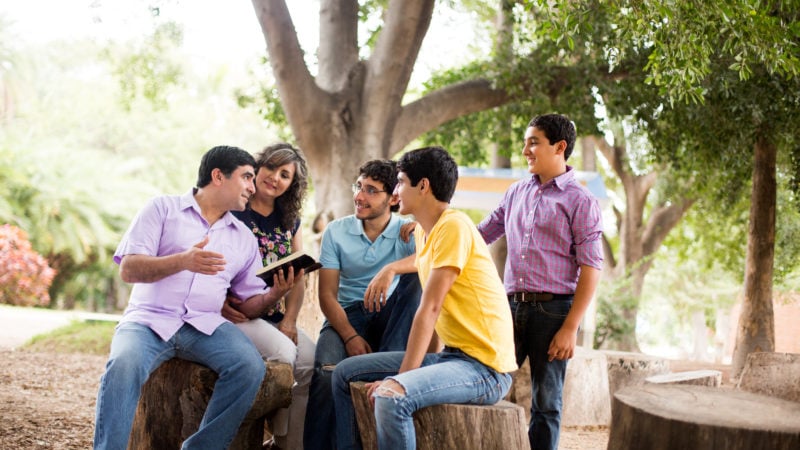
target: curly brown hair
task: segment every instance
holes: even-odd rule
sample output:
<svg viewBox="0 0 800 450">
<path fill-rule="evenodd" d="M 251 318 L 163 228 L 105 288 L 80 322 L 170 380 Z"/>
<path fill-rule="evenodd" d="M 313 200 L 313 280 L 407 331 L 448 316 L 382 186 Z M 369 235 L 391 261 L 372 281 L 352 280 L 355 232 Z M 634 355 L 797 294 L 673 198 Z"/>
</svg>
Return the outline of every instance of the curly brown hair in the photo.
<svg viewBox="0 0 800 450">
<path fill-rule="evenodd" d="M 279 143 L 266 147 L 255 156 L 257 172 L 262 166 L 272 170 L 289 163 L 294 163 L 296 170 L 291 184 L 285 193 L 275 199 L 275 208 L 280 213 L 282 227 L 288 230 L 293 229 L 296 222 L 300 216 L 303 201 L 306 194 L 308 182 L 308 173 L 306 159 L 300 150 L 287 143 Z"/>
</svg>

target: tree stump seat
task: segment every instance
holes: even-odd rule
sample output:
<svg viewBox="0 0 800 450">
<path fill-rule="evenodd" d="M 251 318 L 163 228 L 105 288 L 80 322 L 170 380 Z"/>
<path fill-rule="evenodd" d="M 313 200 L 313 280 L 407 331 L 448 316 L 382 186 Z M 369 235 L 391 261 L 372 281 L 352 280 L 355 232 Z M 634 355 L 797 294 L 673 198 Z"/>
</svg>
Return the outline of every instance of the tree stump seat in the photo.
<svg viewBox="0 0 800 450">
<path fill-rule="evenodd" d="M 214 371 L 200 364 L 175 358 L 161 365 L 150 377 L 143 387 L 130 438 L 129 449 L 158 450 L 179 449 L 183 441 L 198 429 L 218 376 Z M 289 405 L 291 401 L 291 389 L 294 382 L 291 364 L 270 361 L 265 361 L 267 370 L 253 405 L 240 427 L 229 449 L 261 449 L 263 444 L 265 419 L 274 412 Z"/>
<path fill-rule="evenodd" d="M 706 450 L 710 449 L 739 450 L 795 450 L 800 448 L 800 403 L 775 398 L 734 389 L 690 385 L 647 384 L 621 389 L 614 397 L 613 415 L 607 450 L 624 450 L 638 448 L 654 450 Z"/>
<path fill-rule="evenodd" d="M 414 416 L 418 450 L 456 449 L 461 450 L 517 450 L 530 449 L 527 433 L 524 408 L 507 401 L 501 401 L 494 405 L 478 405 L 446 404 L 430 406 L 417 411 Z M 350 385 L 358 425 L 363 448 L 367 450 L 377 449 L 376 425 L 364 382 L 355 382 Z"/>
<path fill-rule="evenodd" d="M 646 384 L 679 384 L 694 385 L 714 387 L 720 387 L 722 378 L 722 372 L 717 370 L 702 369 L 702 370 L 684 371 L 651 376 L 645 379 Z"/>
<path fill-rule="evenodd" d="M 792 401 L 800 402 L 800 354 L 772 352 L 755 352 L 749 354 L 737 385 L 737 389 Z"/>
</svg>

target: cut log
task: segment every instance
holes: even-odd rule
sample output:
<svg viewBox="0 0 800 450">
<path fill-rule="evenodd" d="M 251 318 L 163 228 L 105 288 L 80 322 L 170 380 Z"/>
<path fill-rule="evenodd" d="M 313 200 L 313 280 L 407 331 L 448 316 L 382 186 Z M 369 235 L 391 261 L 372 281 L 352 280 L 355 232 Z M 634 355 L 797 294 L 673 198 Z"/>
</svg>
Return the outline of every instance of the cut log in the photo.
<svg viewBox="0 0 800 450">
<path fill-rule="evenodd" d="M 418 450 L 428 450 L 455 449 L 460 450 L 517 450 L 530 449 L 523 408 L 507 401 L 501 401 L 494 405 L 474 405 L 448 404 L 436 405 L 421 409 L 414 413 L 414 421 Z M 377 441 L 375 419 L 367 394 L 367 390 L 363 382 L 351 383 L 351 392 L 363 448 L 367 450 L 377 449 Z"/>
<path fill-rule="evenodd" d="M 722 372 L 715 370 L 695 370 L 693 371 L 688 371 L 664 374 L 652 376 L 645 379 L 646 384 L 674 384 L 693 385 L 713 387 L 720 387 L 722 378 Z"/>
<path fill-rule="evenodd" d="M 602 352 L 581 347 L 576 347 L 573 358 L 568 361 L 565 378 L 562 405 L 562 426 L 606 426 L 610 424 L 611 416 L 611 405 L 609 393 L 609 381 L 606 355 Z"/>
<path fill-rule="evenodd" d="M 179 449 L 183 441 L 197 430 L 218 377 L 216 373 L 203 365 L 180 359 L 171 359 L 159 367 L 149 378 L 143 388 L 133 425 L 128 448 L 132 450 L 144 450 L 157 449 L 162 450 Z M 265 363 L 267 370 L 256 399 L 229 449 L 246 449 L 261 448 L 264 440 L 264 421 L 271 413 L 291 404 L 291 388 L 294 382 L 291 365 L 270 361 Z"/>
<path fill-rule="evenodd" d="M 647 384 L 642 386 L 625 388 L 616 393 L 614 400 L 613 416 L 609 439 L 608 450 L 646 449 L 653 450 L 701 450 L 714 449 L 737 450 L 797 450 L 800 446 L 800 404 L 738 390 L 686 385 L 665 385 Z"/>
<path fill-rule="evenodd" d="M 736 388 L 748 391 L 792 401 L 800 402 L 800 354 L 765 352 L 758 352 L 749 354 Z"/>
</svg>

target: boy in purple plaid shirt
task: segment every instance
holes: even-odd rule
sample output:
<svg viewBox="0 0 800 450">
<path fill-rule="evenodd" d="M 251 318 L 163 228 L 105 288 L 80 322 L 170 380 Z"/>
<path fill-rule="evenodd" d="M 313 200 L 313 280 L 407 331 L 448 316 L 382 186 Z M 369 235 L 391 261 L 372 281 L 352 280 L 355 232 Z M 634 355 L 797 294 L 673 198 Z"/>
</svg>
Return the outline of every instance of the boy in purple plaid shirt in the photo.
<svg viewBox="0 0 800 450">
<path fill-rule="evenodd" d="M 532 449 L 558 449 L 563 384 L 568 359 L 572 357 L 576 345 L 578 328 L 598 284 L 603 261 L 601 210 L 595 197 L 576 180 L 573 168 L 565 163 L 573 151 L 576 138 L 575 126 L 564 115 L 550 114 L 533 117 L 525 133 L 523 151 L 531 177 L 517 182 L 508 189 L 498 207 L 478 225 L 478 229 L 488 244 L 505 234 L 508 246 L 504 277 L 504 284 L 514 318 L 514 331 L 517 361 L 521 366 L 527 356 L 530 362 L 532 389 L 532 415 L 528 433 Z"/>
</svg>

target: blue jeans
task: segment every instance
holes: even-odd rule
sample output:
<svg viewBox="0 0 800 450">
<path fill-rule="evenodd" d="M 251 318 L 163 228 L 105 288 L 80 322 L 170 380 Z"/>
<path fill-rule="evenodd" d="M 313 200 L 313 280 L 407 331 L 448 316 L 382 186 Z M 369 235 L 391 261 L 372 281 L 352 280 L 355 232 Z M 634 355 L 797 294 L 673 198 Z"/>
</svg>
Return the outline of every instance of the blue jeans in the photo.
<svg viewBox="0 0 800 450">
<path fill-rule="evenodd" d="M 548 349 L 551 341 L 562 325 L 572 305 L 572 299 L 525 303 L 510 302 L 514 323 L 515 346 L 518 365 L 523 365 L 526 356 L 530 361 L 532 393 L 531 420 L 528 432 L 531 450 L 556 450 L 558 446 L 562 405 L 562 395 L 567 363 L 567 360 L 558 360 L 548 361 Z"/>
<path fill-rule="evenodd" d="M 416 435 L 412 416 L 415 411 L 433 405 L 448 403 L 471 404 L 494 404 L 503 398 L 510 388 L 512 379 L 510 374 L 500 373 L 458 350 L 426 354 L 420 368 L 397 375 L 405 352 L 389 352 L 355 356 L 340 363 L 333 373 L 333 390 L 337 419 L 337 450 L 362 449 L 349 384 L 354 381 L 375 381 L 388 377 L 403 386 L 405 394 L 397 393 L 390 395 L 375 395 L 375 414 L 377 430 L 378 448 L 395 450 L 416 449 Z"/>
<path fill-rule="evenodd" d="M 421 293 L 421 287 L 417 273 L 402 274 L 396 288 L 380 312 L 368 312 L 361 302 L 345 309 L 348 320 L 358 334 L 365 338 L 373 351 L 381 352 L 405 350 L 412 321 L 419 304 Z M 331 325 L 325 321 L 317 341 L 314 364 L 304 427 L 304 448 L 310 450 L 334 450 L 336 441 L 335 434 L 336 424 L 331 387 L 331 376 L 335 367 L 348 356 L 342 339 Z"/>
<path fill-rule="evenodd" d="M 231 323 L 227 322 L 218 327 L 211 336 L 206 335 L 185 323 L 169 341 L 164 341 L 148 327 L 137 323 L 125 322 L 118 326 L 112 341 L 110 353 L 105 372 L 101 379 L 96 406 L 94 449 L 111 449 L 126 450 L 142 387 L 152 372 L 167 360 L 177 357 L 205 365 L 216 372 L 219 376 L 198 430 L 183 443 L 182 449 L 225 449 L 234 438 L 239 426 L 251 407 L 265 374 L 265 366 L 259 353 L 247 337 Z"/>
</svg>

